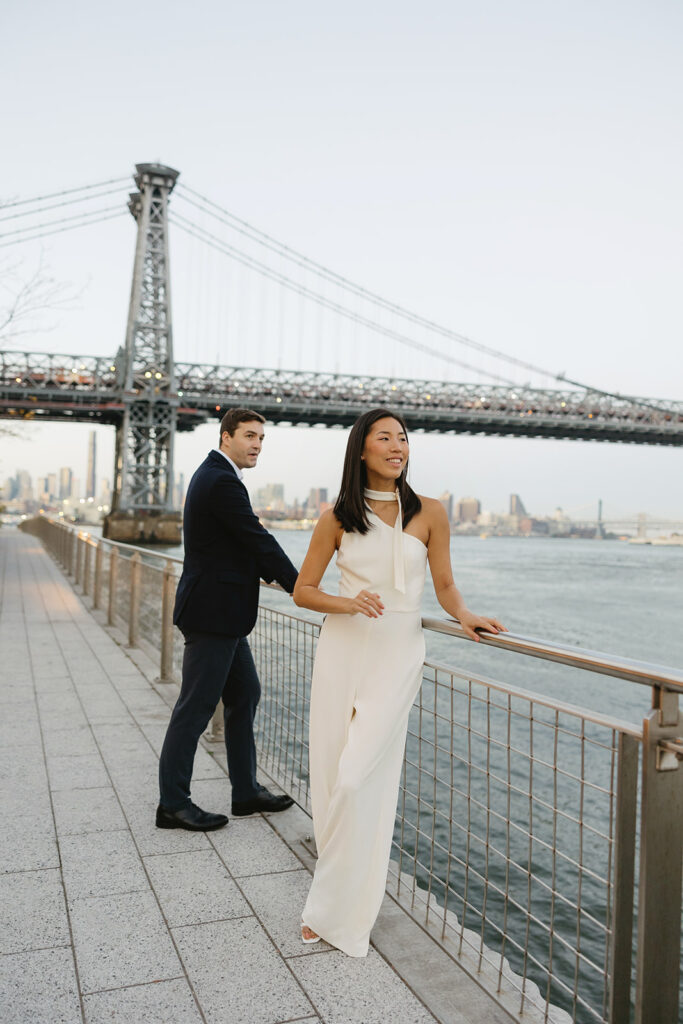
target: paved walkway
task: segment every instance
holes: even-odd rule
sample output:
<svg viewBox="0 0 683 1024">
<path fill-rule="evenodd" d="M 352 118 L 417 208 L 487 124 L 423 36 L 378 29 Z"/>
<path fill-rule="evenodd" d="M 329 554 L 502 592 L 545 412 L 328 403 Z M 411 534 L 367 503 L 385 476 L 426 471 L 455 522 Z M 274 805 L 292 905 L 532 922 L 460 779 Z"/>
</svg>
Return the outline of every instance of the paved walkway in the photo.
<svg viewBox="0 0 683 1024">
<path fill-rule="evenodd" d="M 365 960 L 354 960 L 325 945 L 302 946 L 296 920 L 309 884 L 310 856 L 303 841 L 311 823 L 297 806 L 277 816 L 231 820 L 226 829 L 208 834 L 157 830 L 153 824 L 157 793 L 157 760 L 175 688 L 151 685 L 155 669 L 139 651 L 132 651 L 88 609 L 34 537 L 5 528 L 0 533 L 0 816 L 0 1018 L 4 1024 L 73 1024 L 77 1022 L 269 1024 L 302 1020 L 344 1024 L 421 1024 L 437 1020 L 491 1022 L 505 1019 L 465 976 L 454 987 L 452 964 L 435 957 L 435 946 L 417 929 L 405 932 L 406 915 L 387 899 L 377 930 L 380 944 L 393 951 L 410 988 L 376 948 Z M 230 799 L 224 754 L 199 748 L 192 792 L 199 805 L 229 813 Z"/>
</svg>

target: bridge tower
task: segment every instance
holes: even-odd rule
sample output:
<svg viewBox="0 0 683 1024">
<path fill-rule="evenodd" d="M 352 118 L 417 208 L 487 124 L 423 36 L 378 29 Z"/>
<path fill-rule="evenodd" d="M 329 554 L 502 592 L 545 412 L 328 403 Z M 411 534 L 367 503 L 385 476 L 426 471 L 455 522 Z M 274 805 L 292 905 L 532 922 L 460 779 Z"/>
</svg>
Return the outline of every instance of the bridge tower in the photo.
<svg viewBox="0 0 683 1024">
<path fill-rule="evenodd" d="M 167 205 L 179 172 L 162 164 L 136 164 L 135 181 L 139 191 L 130 195 L 129 210 L 137 222 L 137 239 L 125 345 L 118 353 L 116 363 L 124 405 L 123 418 L 116 431 L 115 473 L 112 509 L 104 524 L 104 536 L 113 540 L 180 543 L 181 514 L 173 508 L 173 456 L 178 402 L 174 378 L 168 238 Z"/>
</svg>

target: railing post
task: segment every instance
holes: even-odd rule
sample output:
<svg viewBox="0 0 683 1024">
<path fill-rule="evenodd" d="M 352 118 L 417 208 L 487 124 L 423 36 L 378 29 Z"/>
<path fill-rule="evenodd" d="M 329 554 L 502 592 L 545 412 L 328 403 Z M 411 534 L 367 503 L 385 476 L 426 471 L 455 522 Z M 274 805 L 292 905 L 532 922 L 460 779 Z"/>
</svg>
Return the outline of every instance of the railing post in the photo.
<svg viewBox="0 0 683 1024">
<path fill-rule="evenodd" d="M 653 687 L 653 710 L 644 718 L 640 845 L 640 862 L 635 1024 L 677 1024 L 679 999 L 683 832 L 683 771 L 675 754 L 662 750 L 659 745 L 662 740 L 675 738 L 681 735 L 683 720 L 678 708 L 678 694 L 659 687 Z"/>
<path fill-rule="evenodd" d="M 173 608 L 175 592 L 175 578 L 172 561 L 167 560 L 163 571 L 162 590 L 161 637 L 160 682 L 172 682 L 173 672 Z"/>
<path fill-rule="evenodd" d="M 91 568 L 91 546 L 88 538 L 87 537 L 83 539 L 84 550 L 84 554 L 83 558 L 84 562 L 83 575 L 83 593 L 87 596 L 90 590 Z"/>
<path fill-rule="evenodd" d="M 110 553 L 109 590 L 108 599 L 108 613 L 107 620 L 109 626 L 116 626 L 116 606 L 117 604 L 116 597 L 118 577 L 118 564 L 119 554 L 116 546 L 112 546 Z"/>
<path fill-rule="evenodd" d="M 636 737 L 620 732 L 618 743 L 618 752 L 616 794 L 614 870 L 614 903 L 611 926 L 612 930 L 609 991 L 610 1001 L 608 1020 L 615 1023 L 630 1020 L 635 860 L 638 766 L 640 742 Z"/>
<path fill-rule="evenodd" d="M 73 576 L 74 564 L 74 548 L 75 536 L 73 531 L 69 527 L 64 527 L 67 531 L 67 551 L 66 566 L 68 576 Z"/>
<path fill-rule="evenodd" d="M 83 577 L 83 539 L 79 532 L 76 536 L 76 548 L 75 571 L 74 582 L 76 586 L 80 584 Z"/>
<path fill-rule="evenodd" d="M 136 647 L 138 643 L 139 631 L 140 596 L 141 568 L 141 558 L 140 553 L 135 551 L 130 560 L 130 597 L 128 643 L 130 647 Z"/>
<path fill-rule="evenodd" d="M 102 578 L 103 552 L 103 541 L 97 540 L 95 550 L 95 571 L 93 597 L 93 609 L 99 609 L 101 602 Z"/>
</svg>

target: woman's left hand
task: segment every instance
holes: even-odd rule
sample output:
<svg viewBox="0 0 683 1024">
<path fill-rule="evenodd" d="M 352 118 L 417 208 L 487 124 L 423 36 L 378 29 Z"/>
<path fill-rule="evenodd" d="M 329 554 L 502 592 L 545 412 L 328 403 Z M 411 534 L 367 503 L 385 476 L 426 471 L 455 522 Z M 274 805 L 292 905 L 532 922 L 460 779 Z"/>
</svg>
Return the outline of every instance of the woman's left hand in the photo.
<svg viewBox="0 0 683 1024">
<path fill-rule="evenodd" d="M 480 638 L 475 630 L 481 630 L 492 633 L 505 632 L 509 630 L 496 619 L 492 617 L 476 615 L 465 608 L 458 617 L 459 621 L 464 631 L 468 637 L 478 642 Z"/>
</svg>

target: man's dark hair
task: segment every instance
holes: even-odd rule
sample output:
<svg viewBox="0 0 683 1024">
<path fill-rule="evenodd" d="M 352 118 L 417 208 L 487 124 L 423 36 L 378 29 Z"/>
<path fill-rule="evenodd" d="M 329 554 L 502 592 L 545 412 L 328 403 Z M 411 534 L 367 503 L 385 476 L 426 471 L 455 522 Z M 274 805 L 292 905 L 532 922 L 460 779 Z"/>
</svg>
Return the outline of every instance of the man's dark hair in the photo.
<svg viewBox="0 0 683 1024">
<path fill-rule="evenodd" d="M 221 420 L 220 424 L 219 447 L 222 440 L 223 433 L 227 431 L 232 438 L 238 425 L 243 422 L 256 421 L 260 423 L 265 423 L 266 419 L 261 414 L 249 409 L 243 408 L 233 408 L 226 411 Z"/>
<path fill-rule="evenodd" d="M 334 513 L 345 532 L 356 532 L 364 534 L 371 528 L 367 515 L 367 505 L 364 495 L 364 490 L 367 485 L 367 476 L 365 464 L 361 458 L 366 438 L 372 426 L 379 420 L 385 418 L 395 419 L 400 425 L 407 438 L 407 428 L 402 416 L 384 408 L 375 408 L 361 415 L 353 425 L 348 439 L 339 494 L 334 509 Z M 396 482 L 401 498 L 403 525 L 404 529 L 413 517 L 422 507 L 420 499 L 407 482 L 408 462 Z"/>
</svg>

